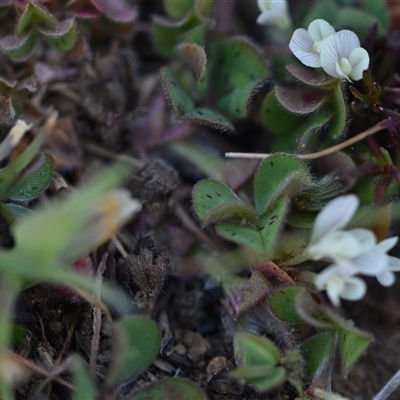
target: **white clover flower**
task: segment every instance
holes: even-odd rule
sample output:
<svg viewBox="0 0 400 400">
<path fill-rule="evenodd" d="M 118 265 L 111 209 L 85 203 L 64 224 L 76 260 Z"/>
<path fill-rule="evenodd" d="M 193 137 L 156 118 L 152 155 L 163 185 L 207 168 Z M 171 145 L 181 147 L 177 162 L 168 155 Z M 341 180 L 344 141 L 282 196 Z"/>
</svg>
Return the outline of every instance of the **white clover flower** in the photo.
<svg viewBox="0 0 400 400">
<path fill-rule="evenodd" d="M 325 43 L 326 39 L 335 33 L 335 29 L 326 21 L 322 19 L 318 19 L 311 22 L 308 27 L 308 30 L 301 28 L 295 30 L 290 41 L 289 46 L 290 49 L 293 53 L 304 65 L 315 68 L 321 67 L 320 55 Z"/>
<path fill-rule="evenodd" d="M 326 290 L 328 297 L 335 306 L 340 306 L 340 298 L 347 300 L 355 301 L 360 299 L 365 295 L 367 287 L 364 281 L 357 277 L 352 276 L 345 264 L 340 265 L 334 264 L 323 270 L 315 279 L 314 284 L 318 290 Z"/>
<path fill-rule="evenodd" d="M 368 69 L 369 65 L 369 57 L 368 53 L 364 48 L 360 47 L 360 42 L 356 34 L 349 30 L 342 30 L 328 37 L 324 42 L 320 54 L 320 59 L 321 65 L 325 72 L 333 77 L 356 81 L 362 79 L 362 74 L 364 70 Z"/>
<path fill-rule="evenodd" d="M 394 271 L 400 271 L 400 259 L 385 254 L 395 246 L 398 240 L 397 236 L 378 243 L 373 232 L 367 229 L 355 229 L 346 231 L 342 230 L 350 221 L 358 208 L 359 200 L 356 195 L 346 195 L 337 198 L 330 202 L 326 206 L 318 215 L 315 221 L 309 245 L 305 250 L 305 254 L 308 259 L 328 261 L 333 263 L 319 274 L 314 283 L 319 290 L 326 290 L 329 297 L 333 303 L 337 305 L 340 297 L 350 300 L 360 299 L 365 293 L 365 283 L 359 278 L 353 276 L 359 274 L 376 277 L 383 286 L 391 286 L 395 281 Z"/>
<path fill-rule="evenodd" d="M 261 12 L 256 22 L 261 25 L 274 25 L 281 29 L 285 29 L 291 26 L 291 22 L 288 10 L 287 4 L 287 0 L 257 0 L 258 6 Z"/>
</svg>

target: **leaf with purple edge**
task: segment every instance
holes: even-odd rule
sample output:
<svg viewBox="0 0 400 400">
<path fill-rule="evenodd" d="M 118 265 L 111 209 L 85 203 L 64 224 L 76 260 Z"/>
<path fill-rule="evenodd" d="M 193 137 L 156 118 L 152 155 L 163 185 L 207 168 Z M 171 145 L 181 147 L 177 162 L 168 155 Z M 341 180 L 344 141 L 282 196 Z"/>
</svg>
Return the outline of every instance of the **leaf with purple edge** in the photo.
<svg viewBox="0 0 400 400">
<path fill-rule="evenodd" d="M 6 37 L 0 41 L 0 46 L 6 55 L 13 59 L 13 60 L 22 61 L 30 57 L 34 51 L 36 47 L 37 35 L 32 31 L 24 35 L 18 36 L 11 35 Z"/>
<path fill-rule="evenodd" d="M 24 9 L 23 13 L 19 19 L 16 32 L 18 36 L 19 35 L 26 33 L 34 26 L 47 25 L 57 25 L 57 20 L 53 18 L 49 12 L 37 3 L 29 0 L 26 5 Z"/>
<path fill-rule="evenodd" d="M 76 38 L 76 29 L 74 17 L 63 21 L 53 27 L 49 28 L 39 28 L 39 30 L 45 37 L 50 46 L 60 51 L 68 51 L 74 46 Z"/>
</svg>

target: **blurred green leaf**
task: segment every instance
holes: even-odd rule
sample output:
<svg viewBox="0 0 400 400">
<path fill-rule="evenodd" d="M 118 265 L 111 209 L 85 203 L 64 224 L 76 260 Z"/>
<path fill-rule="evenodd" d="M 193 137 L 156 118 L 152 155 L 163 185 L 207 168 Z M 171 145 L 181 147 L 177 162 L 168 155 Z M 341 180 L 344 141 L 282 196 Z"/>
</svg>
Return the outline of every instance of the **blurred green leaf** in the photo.
<svg viewBox="0 0 400 400">
<path fill-rule="evenodd" d="M 327 363 L 333 364 L 336 350 L 336 343 L 337 333 L 334 331 L 328 331 L 312 336 L 307 339 L 299 346 L 304 358 L 307 378 L 309 382 L 313 381 L 315 374 L 327 365 Z"/>
<path fill-rule="evenodd" d="M 301 317 L 299 316 L 295 307 L 295 297 L 305 288 L 297 287 L 287 287 L 287 288 L 276 290 L 270 298 L 269 301 L 269 305 L 272 311 L 277 317 L 283 321 L 290 323 L 302 323 L 303 321 Z"/>
<path fill-rule="evenodd" d="M 341 359 L 341 369 L 343 374 L 346 374 L 350 368 L 365 350 L 372 341 L 373 339 L 370 335 L 365 333 L 351 325 L 347 323 L 344 329 L 339 329 L 339 347 Z"/>
<path fill-rule="evenodd" d="M 280 358 L 279 351 L 274 344 L 264 337 L 260 337 L 250 333 L 239 332 L 235 335 L 234 342 L 234 347 L 236 353 L 242 361 L 242 366 L 231 372 L 232 376 L 238 379 L 247 381 L 259 391 L 265 391 L 270 390 L 284 383 L 286 379 L 286 371 L 284 367 L 278 365 Z"/>
<path fill-rule="evenodd" d="M 48 157 L 43 155 L 26 170 L 25 170 L 23 174 L 19 176 L 17 182 L 12 186 L 11 190 L 7 193 L 6 197 L 15 201 L 21 201 L 32 200 L 40 195 L 49 185 L 52 179 L 53 169 L 51 161 Z"/>
<path fill-rule="evenodd" d="M 143 389 L 141 389 L 139 393 L 127 397 L 127 400 L 206 400 L 207 398 L 202 391 L 194 382 L 184 379 L 171 378 L 153 383 Z"/>
<path fill-rule="evenodd" d="M 0 41 L 0 46 L 1 48 L 7 56 L 17 61 L 22 61 L 31 56 L 36 47 L 37 35 L 32 31 L 27 33 L 20 36 L 16 36 L 12 35 L 6 37 Z"/>
<path fill-rule="evenodd" d="M 336 22 L 338 26 L 342 26 L 352 30 L 361 40 L 365 39 L 369 31 L 374 24 L 378 24 L 378 35 L 385 35 L 388 31 L 389 25 L 389 21 L 388 19 L 383 23 L 385 19 L 384 14 L 381 12 L 376 13 L 383 4 L 379 1 L 368 1 L 368 3 L 375 3 L 377 7 L 371 7 L 372 13 L 366 11 L 348 7 L 340 9 L 337 14 Z M 387 10 L 387 6 L 383 6 L 386 10 Z"/>
<path fill-rule="evenodd" d="M 230 221 L 233 222 L 248 222 L 255 223 L 257 215 L 253 207 L 242 203 L 233 202 L 235 203 L 224 203 L 216 206 L 211 209 L 207 212 L 202 220 L 205 225 L 213 224 L 225 221 L 226 222 Z"/>
<path fill-rule="evenodd" d="M 203 220 L 208 212 L 213 209 L 213 208 L 226 203 L 232 204 L 233 203 L 242 204 L 242 201 L 230 188 L 223 184 L 214 180 L 202 180 L 197 182 L 193 189 L 193 195 L 192 193 L 194 209 L 199 218 Z"/>
<path fill-rule="evenodd" d="M 16 219 L 23 218 L 30 215 L 30 214 L 34 213 L 33 211 L 23 206 L 11 203 L 1 203 L 0 201 L 0 212 L 1 214 L 7 221 L 10 225 Z"/>
<path fill-rule="evenodd" d="M 271 258 L 273 258 L 273 251 L 275 244 L 279 237 L 279 234 L 282 229 L 285 222 L 285 218 L 289 209 L 290 201 L 287 196 L 282 196 L 271 205 L 264 214 L 260 217 L 258 225 L 260 227 L 261 235 L 266 251 L 266 255 Z"/>
<path fill-rule="evenodd" d="M 12 162 L 2 169 L 0 169 L 0 199 L 8 199 L 8 192 L 24 170 L 32 161 L 48 136 L 53 129 L 57 118 L 57 114 L 55 111 L 44 124 L 39 133 L 26 149 Z"/>
<path fill-rule="evenodd" d="M 74 358 L 74 381 L 76 389 L 74 399 L 77 400 L 95 400 L 97 397 L 97 392 L 95 387 L 89 375 L 87 368 L 82 360 L 79 356 L 75 355 Z"/>
<path fill-rule="evenodd" d="M 254 179 L 254 188 L 256 208 L 260 214 L 265 213 L 269 206 L 278 198 L 284 195 L 291 197 L 312 184 L 311 175 L 305 163 L 294 156 L 283 154 L 275 154 L 262 161 L 257 170 Z"/>
<path fill-rule="evenodd" d="M 122 383 L 129 380 L 143 372 L 154 360 L 159 352 L 161 337 L 157 323 L 141 316 L 129 316 L 119 320 L 113 324 L 113 348 L 112 363 L 109 375 L 107 381 L 108 386 L 118 383 Z"/>
<path fill-rule="evenodd" d="M 255 367 L 276 366 L 280 359 L 280 353 L 276 346 L 270 341 L 264 337 L 257 336 L 253 334 L 241 332 L 235 335 L 234 344 L 235 351 L 239 356 L 244 367 Z"/>
<path fill-rule="evenodd" d="M 57 21 L 38 3 L 36 1 L 28 0 L 28 1 L 24 9 L 23 13 L 19 19 L 17 27 L 17 36 L 27 32 L 35 25 L 42 25 L 40 24 L 49 25 L 56 25 Z"/>
<path fill-rule="evenodd" d="M 252 42 L 245 38 L 241 37 L 235 37 L 227 39 L 218 39 L 212 40 L 206 50 L 208 60 L 207 67 L 204 79 L 200 82 L 199 89 L 204 96 L 207 93 L 217 100 L 216 104 L 222 110 L 238 117 L 242 117 L 246 115 L 254 95 L 263 85 L 269 78 L 269 70 L 259 50 Z"/>
<path fill-rule="evenodd" d="M 180 19 L 184 17 L 189 11 L 193 9 L 196 0 L 183 0 L 179 1 L 173 0 L 164 0 L 164 5 L 165 9 L 170 16 L 174 18 Z"/>
<path fill-rule="evenodd" d="M 266 255 L 267 252 L 259 229 L 251 225 L 246 224 L 242 224 L 239 222 L 225 222 L 220 224 L 215 228 L 217 233 L 226 239 L 227 239 L 246 246 L 252 249 L 261 255 Z"/>
<path fill-rule="evenodd" d="M 153 17 L 152 27 L 154 38 L 158 51 L 165 56 L 172 57 L 175 55 L 175 49 L 178 44 L 190 38 L 193 40 L 198 35 L 192 36 L 196 29 L 206 30 L 205 29 L 209 22 L 200 17 L 193 11 L 186 14 L 185 18 L 178 22 L 172 22 L 164 18 L 158 17 Z"/>
<path fill-rule="evenodd" d="M 40 28 L 39 30 L 45 37 L 50 46 L 60 51 L 65 51 L 69 50 L 74 46 L 76 38 L 76 31 L 75 20 L 72 18 L 63 21 L 59 23 L 54 27 L 50 28 Z"/>
</svg>

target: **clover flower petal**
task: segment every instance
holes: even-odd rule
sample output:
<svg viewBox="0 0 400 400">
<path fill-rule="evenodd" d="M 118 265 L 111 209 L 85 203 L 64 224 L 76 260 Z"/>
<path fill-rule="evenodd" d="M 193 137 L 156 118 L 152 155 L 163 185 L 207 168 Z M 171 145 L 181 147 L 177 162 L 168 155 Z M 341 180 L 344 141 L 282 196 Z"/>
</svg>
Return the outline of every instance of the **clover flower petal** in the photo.
<svg viewBox="0 0 400 400">
<path fill-rule="evenodd" d="M 328 267 L 317 276 L 314 283 L 318 290 L 326 290 L 326 291 L 329 298 L 334 305 L 339 306 L 340 304 L 340 298 L 353 301 L 361 299 L 366 294 L 366 284 L 362 279 L 352 276 L 349 270 L 348 265 L 344 264 L 335 264 Z"/>
<path fill-rule="evenodd" d="M 288 28 L 291 24 L 290 18 L 288 13 L 287 2 L 286 0 L 279 0 L 281 1 L 273 0 L 257 0 L 258 7 L 262 13 L 258 17 L 256 22 L 261 25 L 266 25 L 268 24 L 277 26 L 279 28 L 284 29 Z"/>
<path fill-rule="evenodd" d="M 322 236 L 319 241 L 308 247 L 307 253 L 311 259 L 316 260 L 335 261 L 333 262 L 347 261 L 352 260 L 373 250 L 376 245 L 376 238 L 372 231 L 365 229 L 353 229 L 355 230 L 345 231 L 340 230 L 329 232 Z"/>
<path fill-rule="evenodd" d="M 333 34 L 335 33 L 335 29 L 327 22 L 321 19 L 318 19 L 311 22 L 308 27 L 308 30 L 301 28 L 295 30 L 290 41 L 289 46 L 290 49 L 293 53 L 304 65 L 315 68 L 321 67 L 320 54 L 324 45 L 325 40 Z"/>
<path fill-rule="evenodd" d="M 350 81 L 352 79 L 356 81 L 362 79 L 362 72 L 369 67 L 369 56 L 367 51 L 360 47 L 360 42 L 356 34 L 349 30 L 342 30 L 330 36 L 324 40 L 324 44 L 320 54 L 320 59 L 321 65 L 325 72 L 335 78 L 343 78 Z"/>
<path fill-rule="evenodd" d="M 352 194 L 340 196 L 329 202 L 318 215 L 314 223 L 310 244 L 313 244 L 328 233 L 344 228 L 351 220 L 356 212 L 359 205 L 359 201 L 358 197 Z"/>
<path fill-rule="evenodd" d="M 359 199 L 355 195 L 339 196 L 327 204 L 323 210 L 319 213 L 315 221 L 310 242 L 304 253 L 309 259 L 331 261 L 330 265 L 317 276 L 314 283 L 319 290 L 326 290 L 328 296 L 335 305 L 340 304 L 340 298 L 351 300 L 357 300 L 364 296 L 366 289 L 365 283 L 355 275 L 359 274 L 376 277 L 380 284 L 384 286 L 391 286 L 395 281 L 395 272 L 400 270 L 400 259 L 388 256 L 387 252 L 393 248 L 398 241 L 398 237 L 389 238 L 377 244 L 376 237 L 371 230 L 360 228 L 346 231 L 342 230 L 350 221 L 354 215 L 359 204 Z"/>
</svg>

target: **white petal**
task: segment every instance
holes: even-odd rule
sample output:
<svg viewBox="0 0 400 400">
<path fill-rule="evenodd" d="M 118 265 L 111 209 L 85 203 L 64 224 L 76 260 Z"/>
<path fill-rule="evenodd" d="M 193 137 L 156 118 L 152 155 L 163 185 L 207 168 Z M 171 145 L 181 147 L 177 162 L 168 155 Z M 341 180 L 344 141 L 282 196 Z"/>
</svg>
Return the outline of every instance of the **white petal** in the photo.
<svg viewBox="0 0 400 400">
<path fill-rule="evenodd" d="M 336 265 L 332 265 L 326 268 L 315 277 L 314 283 L 317 289 L 319 290 L 323 290 L 325 289 L 327 284 L 332 277 L 336 275 L 337 266 Z"/>
<path fill-rule="evenodd" d="M 313 42 L 321 41 L 322 40 L 328 37 L 334 33 L 335 33 L 335 29 L 326 21 L 322 19 L 318 19 L 311 22 L 308 27 L 308 32 Z"/>
<path fill-rule="evenodd" d="M 353 229 L 346 232 L 356 238 L 357 243 L 359 247 L 358 251 L 361 255 L 362 254 L 366 253 L 376 248 L 376 236 L 371 230 L 362 228 L 356 228 L 358 229 Z M 356 251 L 353 252 L 356 253 Z"/>
<path fill-rule="evenodd" d="M 334 34 L 332 38 L 334 37 L 336 45 L 338 46 L 338 50 L 340 58 L 348 58 L 353 51 L 355 49 L 360 47 L 360 42 L 356 34 L 349 30 L 342 30 Z M 326 42 L 324 47 L 326 46 L 328 41 L 331 38 L 328 38 Z"/>
<path fill-rule="evenodd" d="M 380 284 L 387 287 L 393 285 L 396 279 L 394 272 L 386 271 L 377 276 L 377 278 Z"/>
<path fill-rule="evenodd" d="M 329 232 L 323 236 L 319 241 L 309 246 L 305 251 L 307 255 L 310 259 L 317 260 L 335 261 L 337 263 L 344 261 L 349 261 L 364 254 L 364 253 L 369 252 L 375 247 L 376 239 L 372 231 L 365 229 L 356 229 L 349 231 L 337 231 Z"/>
<path fill-rule="evenodd" d="M 388 256 L 389 260 L 389 264 L 388 269 L 395 272 L 400 271 L 400 259 L 396 257 Z"/>
<path fill-rule="evenodd" d="M 333 282 L 329 282 L 326 288 L 326 291 L 328 296 L 331 301 L 335 306 L 339 306 L 340 304 L 340 295 L 343 289 L 341 285 L 337 282 L 331 281 Z"/>
<path fill-rule="evenodd" d="M 287 11 L 287 5 L 285 1 L 272 1 L 272 5 L 271 9 L 264 12 L 257 18 L 257 23 L 261 25 L 266 25 L 268 24 L 277 26 L 278 28 L 285 29 L 291 25 L 291 21 Z"/>
<path fill-rule="evenodd" d="M 348 224 L 354 215 L 359 205 L 359 200 L 357 196 L 350 194 L 351 195 L 340 196 L 329 202 L 318 215 L 314 223 L 312 235 L 310 243 L 311 244 L 330 232 L 343 228 Z"/>
<path fill-rule="evenodd" d="M 315 68 L 321 67 L 320 56 L 313 51 L 313 42 L 308 32 L 304 28 L 300 28 L 295 30 L 290 41 L 289 46 L 290 49 L 293 53 L 304 65 Z"/>
<path fill-rule="evenodd" d="M 364 275 L 371 276 L 376 276 L 382 273 L 389 268 L 389 256 L 385 253 L 379 250 L 375 247 L 373 250 L 365 253 L 353 260 L 353 262 L 357 267 L 359 273 Z"/>
<path fill-rule="evenodd" d="M 398 237 L 393 237 L 386 239 L 377 244 L 377 246 L 376 247 L 381 251 L 386 253 L 387 252 L 393 248 L 397 243 L 398 241 Z"/>
<path fill-rule="evenodd" d="M 350 277 L 345 279 L 345 286 L 343 290 L 340 295 L 343 299 L 349 300 L 353 301 L 361 299 L 365 294 L 367 290 L 367 287 L 365 283 L 362 279 L 355 277 Z"/>
<path fill-rule="evenodd" d="M 325 72 L 333 77 L 340 78 L 348 78 L 347 75 L 342 72 L 339 65 L 342 58 L 349 58 L 349 57 L 353 50 L 361 46 L 357 36 L 354 32 L 347 30 L 342 30 L 332 35 L 325 39 L 320 55 L 321 65 Z"/>
<path fill-rule="evenodd" d="M 257 3 L 259 8 L 262 13 L 267 12 L 272 9 L 272 0 L 257 0 Z"/>
<path fill-rule="evenodd" d="M 340 60 L 339 49 L 339 42 L 336 36 L 337 34 L 337 33 L 327 38 L 321 51 L 320 56 L 321 65 L 325 72 L 329 75 L 337 78 L 341 77 L 337 72 L 337 65 Z"/>
<path fill-rule="evenodd" d="M 349 61 L 352 67 L 352 70 L 349 77 L 355 81 L 362 79 L 363 75 L 363 71 L 368 69 L 370 59 L 368 53 L 364 48 L 358 47 L 352 51 L 349 57 Z"/>
</svg>

